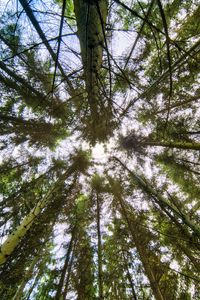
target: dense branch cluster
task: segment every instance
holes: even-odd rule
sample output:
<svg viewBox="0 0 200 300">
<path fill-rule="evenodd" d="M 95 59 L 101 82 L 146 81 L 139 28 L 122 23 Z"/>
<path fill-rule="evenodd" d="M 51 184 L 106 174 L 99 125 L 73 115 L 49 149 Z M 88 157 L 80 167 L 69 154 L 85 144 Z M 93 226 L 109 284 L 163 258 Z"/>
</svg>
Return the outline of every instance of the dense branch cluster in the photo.
<svg viewBox="0 0 200 300">
<path fill-rule="evenodd" d="M 200 171 L 200 114 L 199 103 L 200 97 L 199 80 L 200 42 L 199 3 L 195 0 L 184 1 L 174 0 L 129 1 L 109 0 L 29 0 L 9 1 L 3 0 L 0 4 L 0 158 L 1 165 L 0 184 L 1 189 L 0 206 L 1 210 L 0 227 L 1 246 L 0 251 L 0 299 L 5 300 L 70 300 L 129 300 L 198 300 L 200 292 L 199 284 L 200 260 L 200 189 L 199 185 Z"/>
</svg>

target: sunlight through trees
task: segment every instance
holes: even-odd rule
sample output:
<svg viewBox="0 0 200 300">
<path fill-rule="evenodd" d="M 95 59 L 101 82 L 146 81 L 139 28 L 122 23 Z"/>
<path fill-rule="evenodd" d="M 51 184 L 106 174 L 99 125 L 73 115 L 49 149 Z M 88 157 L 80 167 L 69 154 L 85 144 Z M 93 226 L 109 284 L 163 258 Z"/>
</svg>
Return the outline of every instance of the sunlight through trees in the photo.
<svg viewBox="0 0 200 300">
<path fill-rule="evenodd" d="M 200 264 L 200 188 L 199 184 L 200 174 L 200 79 L 199 75 L 200 49 L 200 6 L 198 0 L 148 0 L 137 1 L 125 0 L 9 0 L 1 0 L 0 5 L 0 181 L 1 192 L 0 203 L 1 208 L 0 231 L 1 244 L 0 259 L 0 299 L 5 300 L 76 300 L 152 300 L 198 300 L 200 293 L 199 280 Z"/>
</svg>

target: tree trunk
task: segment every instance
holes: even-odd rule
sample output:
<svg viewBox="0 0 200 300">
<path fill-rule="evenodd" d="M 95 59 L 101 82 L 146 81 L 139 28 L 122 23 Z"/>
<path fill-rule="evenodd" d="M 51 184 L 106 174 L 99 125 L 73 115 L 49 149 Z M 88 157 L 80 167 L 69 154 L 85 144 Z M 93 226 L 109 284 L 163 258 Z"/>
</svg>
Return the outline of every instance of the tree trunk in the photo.
<svg viewBox="0 0 200 300">
<path fill-rule="evenodd" d="M 36 264 L 40 258 L 40 256 L 36 256 L 33 260 L 23 279 L 22 282 L 19 287 L 13 299 L 14 300 L 21 300 L 23 295 L 24 287 L 25 289 L 26 284 L 31 277 L 33 272 L 33 270 Z"/>
<path fill-rule="evenodd" d="M 134 286 L 131 275 L 129 269 L 128 265 L 127 260 L 125 257 L 124 253 L 123 252 L 123 257 L 125 265 L 126 265 L 127 273 L 127 277 L 131 287 L 132 292 L 133 300 L 137 300 L 137 296 L 135 291 Z"/>
<path fill-rule="evenodd" d="M 76 17 L 78 32 L 78 37 L 80 42 L 82 62 L 83 62 L 85 82 L 88 95 L 88 101 L 90 105 L 91 112 L 96 118 L 97 112 L 97 103 L 99 96 L 99 73 L 102 63 L 103 51 L 103 47 L 105 36 L 105 28 L 108 10 L 107 7 L 107 1 L 103 0 L 94 2 L 81 0 L 74 0 L 74 9 Z"/>
<path fill-rule="evenodd" d="M 99 295 L 99 299 L 102 300 L 103 298 L 103 292 L 102 269 L 102 249 L 101 232 L 100 215 L 100 201 L 98 191 L 96 194 L 96 202 L 97 206 L 96 207 L 97 211 L 97 215 L 96 219 L 97 223 L 97 227 L 98 245 L 98 279 Z"/>
<path fill-rule="evenodd" d="M 64 290 L 63 295 L 63 300 L 65 300 L 67 295 L 69 285 L 69 281 L 72 267 L 74 258 L 73 252 L 77 241 L 75 241 L 74 245 L 74 249 L 73 247 L 71 257 L 69 264 L 67 276 Z"/>
<path fill-rule="evenodd" d="M 20 2 L 20 3 L 25 11 L 31 22 L 41 39 L 49 52 L 54 62 L 56 63 L 57 59 L 56 55 L 53 50 L 48 41 L 39 24 L 35 16 L 34 15 L 32 10 L 30 6 L 29 5 L 29 1 L 25 0 L 19 0 Z M 59 62 L 57 62 L 57 65 L 63 77 L 66 81 L 68 85 L 70 93 L 73 94 L 74 89 L 69 79 L 66 75 L 64 70 Z"/>
<path fill-rule="evenodd" d="M 181 220 L 181 222 L 192 229 L 193 233 L 200 237 L 200 229 L 198 225 L 194 224 L 192 220 L 190 220 L 189 216 L 176 208 L 175 206 L 166 201 L 164 197 L 152 188 L 151 186 L 145 178 L 145 180 L 138 175 L 133 171 L 132 171 L 125 166 L 117 157 L 114 157 L 115 160 L 119 162 L 122 166 L 131 176 L 138 184 L 141 189 L 147 193 L 150 197 L 154 199 L 154 200 L 160 207 L 163 211 L 163 209 L 168 210 Z"/>
<path fill-rule="evenodd" d="M 117 201 L 120 205 L 121 211 L 123 216 L 127 223 L 128 227 L 139 255 L 145 271 L 150 283 L 150 285 L 156 300 L 165 300 L 164 296 L 163 296 L 158 283 L 156 279 L 155 275 L 149 263 L 148 256 L 148 254 L 144 247 L 141 245 L 140 240 L 139 240 L 137 235 L 133 229 L 124 205 L 122 198 L 114 192 L 113 193 L 115 196 Z M 111 184 L 112 186 L 112 181 Z"/>
<path fill-rule="evenodd" d="M 34 281 L 27 294 L 25 298 L 26 300 L 30 300 L 29 299 L 34 289 L 38 282 L 42 272 L 40 271 L 42 270 L 40 270 L 37 275 Z"/>
<path fill-rule="evenodd" d="M 10 234 L 2 245 L 1 247 L 0 258 L 0 265 L 4 264 L 8 259 L 13 252 L 15 248 L 19 245 L 21 240 L 26 234 L 44 207 L 46 207 L 52 198 L 52 195 L 56 192 L 57 192 L 59 188 L 61 183 L 63 183 L 68 176 L 72 174 L 69 170 L 63 174 L 60 178 L 54 185 L 52 189 L 48 192 L 45 198 L 39 201 L 35 207 L 25 216 L 21 223 L 17 228 L 17 229 Z"/>
<path fill-rule="evenodd" d="M 69 243 L 68 248 L 66 255 L 65 262 L 62 270 L 60 279 L 57 290 L 55 297 L 55 300 L 60 300 L 61 298 L 62 290 L 65 278 L 69 263 L 70 259 L 70 257 L 72 250 L 75 237 L 75 225 L 74 228 L 73 227 L 71 238 Z"/>
<path fill-rule="evenodd" d="M 181 251 L 182 249 L 182 251 L 188 258 L 192 263 L 197 271 L 200 271 L 200 260 L 196 259 L 193 255 L 189 247 L 184 246 L 186 245 L 181 244 L 178 239 L 174 241 L 174 240 L 173 238 L 172 247 L 174 242 Z"/>
</svg>

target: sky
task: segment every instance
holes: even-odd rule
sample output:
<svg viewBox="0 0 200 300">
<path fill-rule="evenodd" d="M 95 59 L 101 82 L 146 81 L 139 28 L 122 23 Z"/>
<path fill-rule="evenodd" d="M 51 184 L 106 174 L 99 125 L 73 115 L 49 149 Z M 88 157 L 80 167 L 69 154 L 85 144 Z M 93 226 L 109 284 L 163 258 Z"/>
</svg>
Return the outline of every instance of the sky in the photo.
<svg viewBox="0 0 200 300">
<path fill-rule="evenodd" d="M 106 165 L 109 157 L 113 155 L 118 144 L 116 142 L 117 138 L 117 134 L 114 138 L 110 139 L 108 143 L 106 143 L 106 151 L 105 149 L 105 145 L 97 143 L 92 149 L 92 157 L 96 164 L 95 170 L 101 173 L 104 171 L 104 167 L 102 164 Z M 117 57 L 123 55 L 124 51 L 132 45 L 135 34 L 129 34 L 121 32 L 117 32 L 114 36 L 109 46 Z M 74 147 L 81 147 L 84 149 L 88 149 L 91 147 L 86 143 L 81 140 L 77 141 L 77 136 L 73 136 L 70 138 L 65 139 L 67 140 L 61 142 L 59 146 L 53 155 L 57 158 L 65 157 L 69 154 L 73 152 Z M 154 167 L 152 170 L 151 162 L 151 158 L 146 157 L 144 165 L 142 168 L 137 167 L 139 172 L 142 170 L 149 180 L 151 179 L 153 174 L 155 175 L 158 170 Z M 131 125 L 127 119 L 122 125 L 121 132 L 126 133 L 127 127 L 139 130 L 139 126 L 136 122 Z M 59 244 L 63 239 L 63 227 L 59 223 L 57 230 L 55 242 Z M 129 158 L 124 156 L 125 161 L 126 160 L 128 167 L 133 168 L 138 165 L 135 157 Z M 68 43 L 77 49 L 77 40 L 73 37 L 69 37 L 71 38 L 66 38 L 66 43 Z M 20 157 L 20 147 L 16 147 L 12 153 L 12 157 Z M 72 69 L 74 65 L 79 63 L 75 56 L 73 56 L 73 61 L 68 64 Z M 50 161 L 52 154 L 50 150 L 44 149 L 46 157 Z M 167 178 L 160 176 L 160 177 L 157 183 L 161 185 Z M 35 151 L 36 156 L 44 153 L 37 150 L 33 149 L 28 151 Z M 177 270 L 177 265 L 173 260 L 170 266 Z M 8 1 L 3 0 L 0 3 L 0 10 L 3 6 Z M 9 0 L 9 5 L 16 5 L 18 1 L 13 1 Z M 151 129 L 144 128 L 143 130 L 144 134 L 148 134 Z M 59 250 L 57 254 L 59 256 L 62 250 Z M 45 58 L 45 50 L 40 50 L 43 51 Z M 123 101 L 123 99 L 119 99 L 119 102 Z M 70 59 L 72 57 L 69 55 Z M 48 34 L 51 35 L 51 32 Z M 145 203 L 144 208 L 145 210 Z"/>
</svg>

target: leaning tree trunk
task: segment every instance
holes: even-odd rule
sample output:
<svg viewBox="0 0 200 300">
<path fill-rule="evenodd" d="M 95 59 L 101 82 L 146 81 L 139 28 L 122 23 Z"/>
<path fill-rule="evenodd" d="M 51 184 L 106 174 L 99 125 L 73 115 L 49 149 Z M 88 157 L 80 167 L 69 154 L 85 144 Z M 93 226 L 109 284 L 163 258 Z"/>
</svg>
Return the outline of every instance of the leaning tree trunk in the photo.
<svg viewBox="0 0 200 300">
<path fill-rule="evenodd" d="M 66 255 L 65 262 L 62 270 L 60 279 L 57 290 L 55 297 L 55 300 L 60 300 L 62 292 L 64 282 L 67 270 L 68 270 L 69 262 L 70 262 L 70 258 L 72 250 L 75 237 L 75 233 L 76 227 L 75 225 L 74 228 L 72 230 L 71 238 L 69 243 L 68 248 Z"/>
<path fill-rule="evenodd" d="M 162 293 L 156 278 L 156 275 L 152 269 L 150 263 L 149 265 L 148 253 L 138 237 L 138 235 L 133 228 L 130 220 L 126 210 L 125 206 L 121 197 L 115 190 L 113 187 L 114 187 L 114 182 L 110 177 L 109 180 L 112 188 L 113 194 L 117 202 L 120 206 L 121 213 L 124 218 L 126 222 L 136 248 L 143 266 L 146 274 L 149 280 L 152 291 L 156 300 L 165 300 L 165 299 Z"/>
<path fill-rule="evenodd" d="M 152 198 L 154 200 L 156 204 L 160 206 L 161 210 L 165 211 L 169 217 L 168 211 L 169 213 L 173 215 L 179 220 L 193 231 L 196 236 L 200 237 L 200 227 L 193 222 L 186 213 L 182 212 L 181 210 L 176 208 L 174 205 L 169 203 L 158 191 L 154 190 L 148 181 L 137 174 L 126 167 L 127 166 L 120 161 L 117 157 L 114 157 L 114 161 L 115 160 L 120 163 L 123 168 L 129 173 L 134 180 L 138 184 L 139 188 Z"/>
<path fill-rule="evenodd" d="M 35 16 L 29 4 L 30 2 L 31 1 L 23 0 L 19 0 L 20 3 L 25 11 L 31 22 L 33 26 L 37 32 L 41 39 L 44 44 L 49 52 L 54 62 L 56 63 L 57 59 L 57 57 L 52 48 L 40 26 L 40 25 Z M 68 85 L 68 91 L 69 91 L 71 95 L 73 95 L 74 89 L 70 81 L 62 67 L 60 63 L 58 61 L 57 63 L 58 69 L 59 69 L 63 77 L 67 83 Z"/>
<path fill-rule="evenodd" d="M 200 272 L 200 259 L 194 257 L 189 247 L 184 246 L 186 245 L 181 244 L 181 243 L 178 239 L 174 241 L 174 238 L 173 240 L 173 244 L 174 242 L 177 246 L 191 262 L 196 270 L 199 272 Z"/>
<path fill-rule="evenodd" d="M 71 272 L 72 267 L 74 259 L 74 252 L 73 252 L 75 247 L 77 243 L 77 241 L 76 239 L 73 247 L 70 261 L 68 266 L 68 270 L 67 277 L 66 277 L 64 290 L 62 296 L 63 294 L 63 300 L 66 300 L 67 295 L 68 291 L 70 278 Z"/>
<path fill-rule="evenodd" d="M 139 255 L 143 266 L 150 283 L 151 287 L 152 290 L 156 300 L 165 300 L 164 296 L 159 286 L 158 279 L 157 281 L 156 275 L 151 266 L 149 262 L 149 257 L 148 253 L 135 232 L 132 227 L 132 225 L 128 217 L 126 212 L 125 207 L 122 206 L 122 202 L 121 205 L 121 207 L 122 213 L 126 221 L 130 232 Z"/>
<path fill-rule="evenodd" d="M 40 278 L 41 274 L 40 273 L 42 272 L 38 272 L 38 273 L 34 281 L 27 294 L 25 299 L 28 300 L 29 300 L 32 293 L 34 289 L 38 283 L 38 282 Z"/>
<path fill-rule="evenodd" d="M 127 277 L 131 288 L 133 299 L 134 300 L 138 300 L 135 290 L 133 280 L 132 282 L 132 277 L 129 270 L 128 261 L 125 256 L 123 252 L 123 257 L 124 263 L 126 267 L 127 273 Z"/>
<path fill-rule="evenodd" d="M 67 177 L 71 175 L 72 171 L 72 168 L 71 168 L 61 176 L 54 185 L 49 191 L 45 197 L 37 203 L 37 204 L 24 218 L 19 226 L 7 237 L 6 241 L 2 244 L 1 248 L 0 257 L 0 265 L 5 263 L 18 245 L 20 244 L 21 239 L 25 236 L 29 229 L 33 224 L 36 219 L 41 212 L 48 204 L 51 200 L 53 195 L 59 190 L 60 186 L 60 184 L 64 182 Z"/>
<path fill-rule="evenodd" d="M 31 277 L 32 276 L 35 265 L 36 265 L 40 258 L 41 257 L 37 255 L 33 260 L 29 268 L 25 274 L 23 279 L 13 299 L 14 300 L 21 300 L 23 295 L 24 287 L 25 289 L 26 284 Z"/>
</svg>

